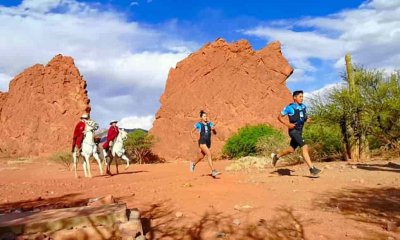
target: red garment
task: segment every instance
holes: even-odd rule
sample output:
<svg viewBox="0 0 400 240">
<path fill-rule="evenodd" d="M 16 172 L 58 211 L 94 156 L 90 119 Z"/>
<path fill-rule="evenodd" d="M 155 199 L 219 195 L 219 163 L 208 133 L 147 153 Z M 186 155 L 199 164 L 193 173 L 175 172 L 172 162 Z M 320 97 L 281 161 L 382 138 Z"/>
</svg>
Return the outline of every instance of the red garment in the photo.
<svg viewBox="0 0 400 240">
<path fill-rule="evenodd" d="M 76 126 L 74 131 L 73 140 L 72 148 L 73 150 L 76 145 L 79 148 L 81 148 L 81 145 L 84 137 L 85 123 L 86 122 L 80 121 Z"/>
<path fill-rule="evenodd" d="M 103 144 L 103 148 L 106 149 L 110 148 L 109 147 L 109 143 L 110 141 L 114 141 L 117 136 L 118 136 L 119 132 L 119 128 L 116 126 L 110 126 L 110 127 L 107 134 L 107 139 L 105 143 Z"/>
</svg>

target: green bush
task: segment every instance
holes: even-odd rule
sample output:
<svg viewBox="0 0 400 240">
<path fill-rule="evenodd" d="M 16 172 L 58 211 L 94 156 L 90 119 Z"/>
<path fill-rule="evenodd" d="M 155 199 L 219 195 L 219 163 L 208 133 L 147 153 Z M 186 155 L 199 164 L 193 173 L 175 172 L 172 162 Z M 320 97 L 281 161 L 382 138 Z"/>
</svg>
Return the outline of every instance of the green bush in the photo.
<svg viewBox="0 0 400 240">
<path fill-rule="evenodd" d="M 263 156 L 269 156 L 273 152 L 277 152 L 283 149 L 288 147 L 288 139 L 282 132 L 278 131 L 277 131 L 272 134 L 260 137 L 257 142 L 256 145 L 257 154 Z"/>
<path fill-rule="evenodd" d="M 321 96 L 314 96 L 311 100 L 310 110 L 309 113 L 321 122 L 342 127 L 337 133 L 343 133 L 342 138 L 343 144 L 348 147 L 343 149 L 343 154 L 350 158 L 358 156 L 369 156 L 368 149 L 375 150 L 381 149 L 382 154 L 390 150 L 395 152 L 400 150 L 400 110 L 400 70 L 392 72 L 385 70 L 378 70 L 366 69 L 361 67 L 353 66 L 354 76 L 354 81 L 350 81 L 347 74 L 343 76 L 344 84 Z"/>
<path fill-rule="evenodd" d="M 285 138 L 283 134 L 279 131 L 270 126 L 263 124 L 258 125 L 252 126 L 249 125 L 239 129 L 238 132 L 228 139 L 223 148 L 223 153 L 230 158 L 238 158 L 246 156 L 253 156 L 257 154 L 257 143 L 261 137 L 269 137 L 274 136 L 272 137 L 280 140 L 278 141 L 283 141 Z"/>
<path fill-rule="evenodd" d="M 277 153 L 280 151 L 289 147 L 289 138 L 285 136 L 282 132 L 278 131 L 277 131 L 273 133 L 274 134 L 264 136 L 258 139 L 257 144 L 256 143 L 257 154 L 260 156 L 266 157 L 270 158 L 270 154 L 273 153 Z M 290 165 L 295 164 L 296 164 L 301 161 L 302 157 L 301 156 L 301 152 L 298 150 L 293 153 L 285 156 L 282 158 L 285 162 L 285 163 Z"/>
<path fill-rule="evenodd" d="M 312 161 L 319 161 L 340 158 L 342 157 L 343 145 L 341 130 L 338 125 L 325 124 L 316 122 L 317 123 L 307 124 L 304 129 L 303 134 L 304 139 L 310 147 L 310 153 Z"/>
<path fill-rule="evenodd" d="M 128 134 L 128 137 L 125 143 L 125 147 L 128 153 L 128 154 L 132 159 L 140 164 L 145 163 L 147 159 L 148 160 L 153 157 L 153 154 L 151 153 L 151 149 L 155 142 L 154 140 L 154 136 L 143 130 L 137 130 Z"/>
<path fill-rule="evenodd" d="M 54 162 L 63 166 L 69 170 L 70 170 L 71 165 L 73 160 L 72 155 L 72 153 L 68 151 L 64 151 L 62 152 L 58 152 L 53 154 L 50 159 Z"/>
</svg>

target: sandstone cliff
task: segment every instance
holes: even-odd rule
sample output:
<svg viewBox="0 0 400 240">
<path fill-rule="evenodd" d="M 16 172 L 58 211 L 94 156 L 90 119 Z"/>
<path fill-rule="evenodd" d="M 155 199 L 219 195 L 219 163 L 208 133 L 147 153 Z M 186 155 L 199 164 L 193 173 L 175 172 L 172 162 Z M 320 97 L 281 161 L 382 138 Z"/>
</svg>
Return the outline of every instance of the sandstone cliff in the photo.
<svg viewBox="0 0 400 240">
<path fill-rule="evenodd" d="M 86 89 L 86 84 L 75 65 L 72 57 L 65 57 L 61 55 L 56 55 L 46 66 L 38 64 L 31 67 L 25 70 L 14 78 L 9 85 L 9 91 L 6 93 L 0 93 L 0 155 L 7 155 L 28 156 L 46 154 L 70 149 L 73 130 L 82 113 L 90 111 L 89 102 Z"/>
<path fill-rule="evenodd" d="M 254 51 L 249 43 L 244 40 L 229 44 L 222 39 L 218 39 L 214 42 L 206 45 L 177 64 L 176 68 L 170 70 L 165 90 L 160 100 L 161 105 L 150 133 L 157 137 L 158 141 L 153 150 L 157 154 L 167 160 L 191 160 L 197 154 L 197 143 L 192 141 L 190 133 L 194 125 L 199 119 L 199 110 L 205 110 L 208 114 L 211 121 L 217 122 L 217 134 L 213 136 L 212 149 L 214 156 L 219 154 L 224 143 L 237 129 L 248 124 L 266 123 L 277 127 L 281 127 L 277 120 L 277 116 L 283 107 L 292 100 L 291 95 L 285 84 L 286 79 L 290 76 L 293 70 L 281 53 L 281 46 L 279 42 L 275 42 L 258 51 Z"/>
</svg>

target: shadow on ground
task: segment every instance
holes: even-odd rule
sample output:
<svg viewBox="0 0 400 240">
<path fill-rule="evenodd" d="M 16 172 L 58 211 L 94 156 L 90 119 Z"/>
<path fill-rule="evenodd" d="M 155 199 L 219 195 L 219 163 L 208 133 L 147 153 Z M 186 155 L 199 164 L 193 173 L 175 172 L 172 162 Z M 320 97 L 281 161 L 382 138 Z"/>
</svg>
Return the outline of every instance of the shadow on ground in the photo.
<svg viewBox="0 0 400 240">
<path fill-rule="evenodd" d="M 62 196 L 50 198 L 46 198 L 46 199 L 39 197 L 33 200 L 26 200 L 15 202 L 6 203 L 0 204 L 0 213 L 7 213 L 15 211 L 26 212 L 24 211 L 40 210 L 57 209 L 61 208 L 76 207 L 85 206 L 88 201 L 87 197 L 86 199 L 79 198 L 80 193 L 73 193 L 71 194 L 67 194 Z"/>
<path fill-rule="evenodd" d="M 327 211 L 337 212 L 347 217 L 357 221 L 372 224 L 381 227 L 381 229 L 388 230 L 388 224 L 392 224 L 400 226 L 400 188 L 390 187 L 381 188 L 343 189 L 339 191 L 325 193 L 314 201 L 314 205 Z"/>
<path fill-rule="evenodd" d="M 76 209 L 68 215 L 68 210 L 58 212 L 52 211 L 42 212 L 40 211 L 64 208 L 82 207 L 87 205 L 89 199 L 80 197 L 80 193 L 74 193 L 56 197 L 44 199 L 40 198 L 37 199 L 0 204 L 0 239 L 27 239 L 62 239 L 80 239 L 87 240 L 95 238 L 98 239 L 113 239 L 114 233 L 113 225 L 103 225 L 111 220 L 105 217 L 101 218 L 94 215 L 99 210 L 95 209 L 80 208 Z M 23 229 L 27 228 L 26 235 L 17 237 L 17 234 L 21 234 L 20 226 L 24 225 Z M 73 230 L 76 224 L 84 224 L 84 227 Z M 125 206 L 117 209 L 121 211 L 126 211 Z M 103 208 L 100 205 L 98 209 Z M 65 219 L 59 219 L 63 217 L 64 215 Z M 15 227 L 9 227 L 10 224 Z"/>
<path fill-rule="evenodd" d="M 263 239 L 269 240 L 276 239 L 286 239 L 290 240 L 299 239 L 306 239 L 304 228 L 304 224 L 311 224 L 311 221 L 303 220 L 300 215 L 294 214 L 293 209 L 286 207 L 277 208 L 273 219 L 270 220 L 260 219 L 254 222 L 248 221 L 249 215 L 240 217 L 213 210 L 207 211 L 201 215 L 191 218 L 186 216 L 176 217 L 176 209 L 172 208 L 168 202 L 161 202 L 159 203 L 150 205 L 149 209 L 142 211 L 142 224 L 144 232 L 149 239 L 175 239 L 179 240 L 220 239 L 254 239 L 252 240 Z"/>
<path fill-rule="evenodd" d="M 281 168 L 279 169 L 278 169 L 272 172 L 269 173 L 274 174 L 278 174 L 280 176 L 297 176 L 292 174 L 293 173 L 296 171 L 286 168 Z"/>
<path fill-rule="evenodd" d="M 385 164 L 367 164 L 369 163 L 361 164 L 356 164 L 357 168 L 360 169 L 372 171 L 380 171 L 395 172 L 400 173 L 400 164 L 398 164 L 391 162 L 389 162 Z"/>
</svg>

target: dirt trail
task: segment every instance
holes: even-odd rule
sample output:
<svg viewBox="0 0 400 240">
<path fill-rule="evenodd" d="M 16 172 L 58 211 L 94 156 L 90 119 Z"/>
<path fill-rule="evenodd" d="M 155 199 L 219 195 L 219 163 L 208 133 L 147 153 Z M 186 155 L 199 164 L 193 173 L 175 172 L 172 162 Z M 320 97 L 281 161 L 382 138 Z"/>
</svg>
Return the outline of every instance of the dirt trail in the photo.
<svg viewBox="0 0 400 240">
<path fill-rule="evenodd" d="M 120 201 L 126 202 L 130 208 L 139 208 L 142 213 L 144 227 L 148 237 L 167 239 L 349 239 L 400 239 L 400 228 L 387 230 L 396 222 L 400 227 L 400 159 L 393 159 L 389 162 L 377 160 L 352 167 L 343 162 L 316 163 L 325 170 L 320 178 L 310 178 L 305 165 L 277 168 L 281 170 L 268 168 L 261 172 L 228 172 L 224 170 L 230 161 L 219 161 L 214 165 L 224 173 L 217 179 L 208 176 L 209 170 L 205 161 L 199 164 L 194 173 L 189 172 L 189 163 L 176 163 L 145 165 L 132 165 L 126 172 L 120 166 L 121 174 L 111 177 L 98 175 L 97 167 L 93 162 L 92 171 L 96 177 L 89 179 L 75 179 L 72 172 L 65 170 L 62 166 L 45 160 L 37 159 L 19 162 L 11 159 L 0 159 L 0 212 L 22 210 L 41 209 L 82 205 L 90 198 L 111 194 Z"/>
</svg>

